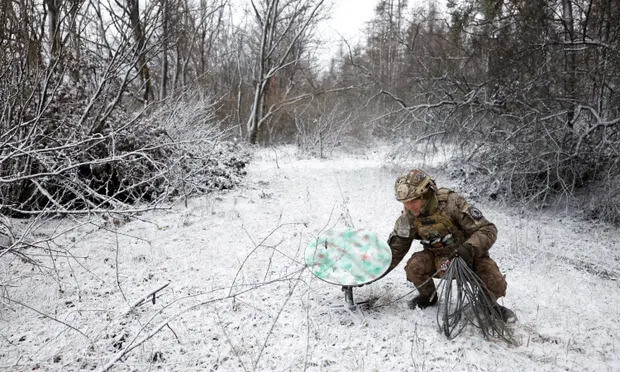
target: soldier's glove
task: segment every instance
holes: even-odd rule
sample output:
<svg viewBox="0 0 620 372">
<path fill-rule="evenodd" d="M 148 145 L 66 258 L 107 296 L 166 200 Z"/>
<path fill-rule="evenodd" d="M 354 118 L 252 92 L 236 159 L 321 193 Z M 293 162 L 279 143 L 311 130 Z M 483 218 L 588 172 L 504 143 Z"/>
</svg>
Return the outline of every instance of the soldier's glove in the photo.
<svg viewBox="0 0 620 372">
<path fill-rule="evenodd" d="M 470 268 L 473 268 L 473 259 L 474 261 L 473 253 L 474 249 L 473 248 L 470 244 L 465 243 L 460 245 L 459 245 L 454 252 L 452 256 L 457 256 L 462 258 Z"/>
</svg>

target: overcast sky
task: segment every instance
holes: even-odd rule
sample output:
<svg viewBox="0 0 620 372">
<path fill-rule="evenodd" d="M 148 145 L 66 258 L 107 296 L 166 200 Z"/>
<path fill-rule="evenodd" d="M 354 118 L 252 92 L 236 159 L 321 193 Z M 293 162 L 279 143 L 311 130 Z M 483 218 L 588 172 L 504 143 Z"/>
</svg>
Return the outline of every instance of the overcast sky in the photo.
<svg viewBox="0 0 620 372">
<path fill-rule="evenodd" d="M 332 37 L 337 38 L 337 32 L 348 39 L 356 38 L 363 28 L 365 23 L 369 21 L 373 15 L 377 0 L 334 0 L 334 5 L 332 9 L 331 19 L 326 22 L 324 32 Z"/>
<path fill-rule="evenodd" d="M 331 19 L 327 21 L 325 27 L 327 32 L 335 33 L 336 31 L 348 39 L 354 38 L 359 35 L 365 24 L 373 17 L 375 7 L 380 0 L 332 0 L 334 5 L 331 14 Z M 426 8 L 429 3 L 442 4 L 444 0 L 408 0 L 408 9 L 419 6 Z"/>
<path fill-rule="evenodd" d="M 363 41 L 363 31 L 365 26 L 373 17 L 375 8 L 380 0 L 329 0 L 333 5 L 328 19 L 320 24 L 319 29 L 320 36 L 323 41 L 320 46 L 315 52 L 320 59 L 323 65 L 326 66 L 331 57 L 337 52 L 342 36 L 349 42 L 351 46 Z M 442 4 L 445 0 L 408 0 L 408 9 L 419 6 L 426 7 L 430 3 Z M 249 0 L 245 0 L 249 5 Z"/>
<path fill-rule="evenodd" d="M 374 10 L 379 0 L 333 0 L 333 5 L 330 19 L 322 24 L 320 30 L 321 37 L 325 42 L 321 51 L 316 51 L 321 55 L 321 59 L 325 64 L 336 51 L 342 35 L 352 45 L 357 43 L 363 41 L 362 34 L 365 24 L 373 18 Z M 444 0 L 408 0 L 408 8 L 410 9 L 415 6 L 421 6 L 426 7 L 428 3 L 442 4 Z"/>
</svg>

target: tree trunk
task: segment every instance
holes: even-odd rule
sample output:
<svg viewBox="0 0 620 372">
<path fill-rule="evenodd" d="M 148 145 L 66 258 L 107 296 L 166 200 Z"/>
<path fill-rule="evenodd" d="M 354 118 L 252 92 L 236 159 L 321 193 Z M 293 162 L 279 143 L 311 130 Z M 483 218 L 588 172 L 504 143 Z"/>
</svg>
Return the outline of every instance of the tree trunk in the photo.
<svg viewBox="0 0 620 372">
<path fill-rule="evenodd" d="M 161 76 L 160 95 L 160 99 L 164 99 L 167 95 L 168 73 L 168 43 L 170 35 L 169 34 L 169 29 L 168 25 L 169 21 L 169 17 L 168 0 L 161 0 L 162 12 L 162 53 Z"/>
<path fill-rule="evenodd" d="M 261 82 L 256 85 L 255 93 L 249 120 L 248 125 L 248 140 L 250 144 L 256 144 L 257 142 L 259 131 L 261 128 L 261 124 L 263 117 L 263 112 L 265 97 L 265 84 Z"/>
<path fill-rule="evenodd" d="M 136 45 L 137 64 L 136 67 L 139 72 L 144 89 L 143 96 L 144 101 L 147 102 L 153 96 L 150 75 L 150 71 L 147 64 L 145 54 L 146 53 L 145 48 L 146 44 L 141 22 L 139 16 L 139 5 L 138 0 L 127 0 L 127 10 L 131 27 Z"/>
<path fill-rule="evenodd" d="M 45 0 L 44 3 L 46 5 L 49 16 L 48 34 L 50 43 L 50 54 L 51 60 L 50 65 L 52 65 L 58 56 L 61 44 L 60 31 L 60 0 Z"/>
<path fill-rule="evenodd" d="M 573 47 L 566 45 L 565 48 L 569 48 L 571 50 L 565 52 L 565 63 L 566 77 L 564 80 L 565 93 L 570 100 L 570 105 L 567 116 L 567 124 L 570 129 L 572 129 L 576 105 L 576 55 Z M 562 0 L 564 24 L 565 29 L 564 38 L 566 44 L 575 42 L 574 20 L 573 13 L 572 0 Z"/>
</svg>

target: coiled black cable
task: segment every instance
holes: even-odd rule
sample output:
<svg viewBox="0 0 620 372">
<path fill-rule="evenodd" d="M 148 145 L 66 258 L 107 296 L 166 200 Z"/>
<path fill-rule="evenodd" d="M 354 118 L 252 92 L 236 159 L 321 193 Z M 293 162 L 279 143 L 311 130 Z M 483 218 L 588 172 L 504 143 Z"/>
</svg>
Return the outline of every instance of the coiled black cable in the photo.
<svg viewBox="0 0 620 372">
<path fill-rule="evenodd" d="M 439 284 L 437 292 L 438 298 L 437 322 L 440 329 L 448 339 L 453 339 L 461 333 L 467 324 L 471 324 L 478 328 L 486 339 L 497 337 L 511 344 L 516 344 L 512 331 L 503 320 L 495 298 L 486 288 L 484 284 L 471 268 L 459 257 L 455 257 L 451 261 Z"/>
</svg>

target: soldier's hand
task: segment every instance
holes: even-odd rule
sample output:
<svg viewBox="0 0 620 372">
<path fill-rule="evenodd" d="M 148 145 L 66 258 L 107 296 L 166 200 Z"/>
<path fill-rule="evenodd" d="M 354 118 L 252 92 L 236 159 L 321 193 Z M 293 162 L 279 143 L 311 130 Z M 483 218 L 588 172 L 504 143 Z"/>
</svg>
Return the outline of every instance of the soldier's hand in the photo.
<svg viewBox="0 0 620 372">
<path fill-rule="evenodd" d="M 460 257 L 466 262 L 469 267 L 473 268 L 473 247 L 470 245 L 465 243 L 458 246 L 454 253 L 455 256 L 459 256 Z"/>
</svg>

